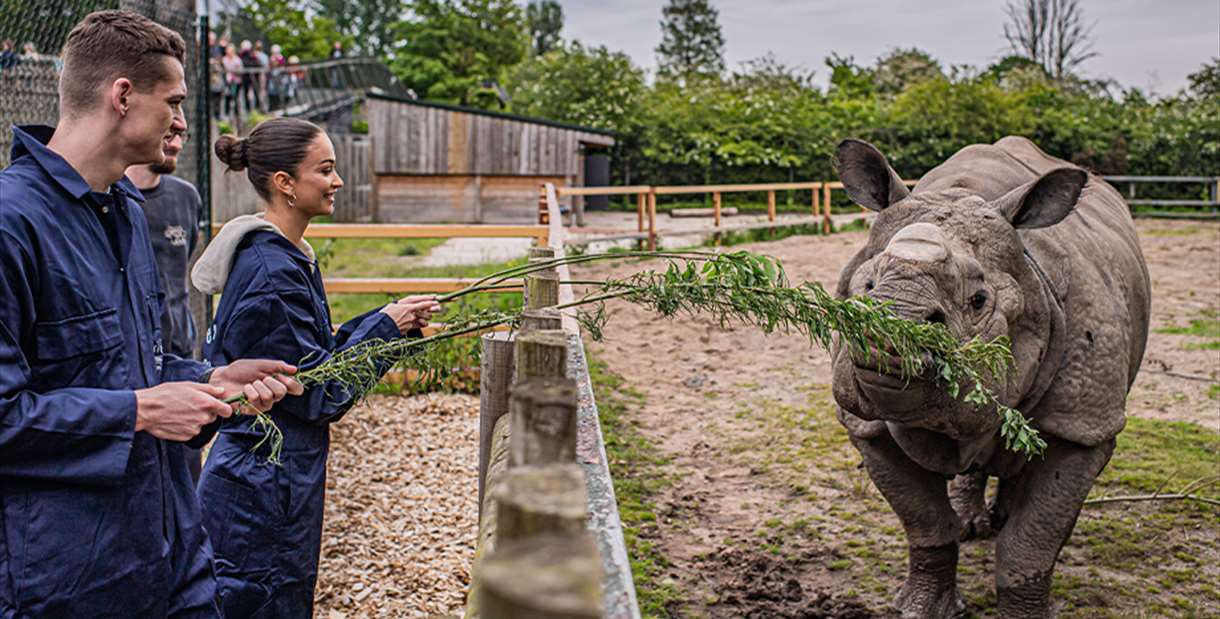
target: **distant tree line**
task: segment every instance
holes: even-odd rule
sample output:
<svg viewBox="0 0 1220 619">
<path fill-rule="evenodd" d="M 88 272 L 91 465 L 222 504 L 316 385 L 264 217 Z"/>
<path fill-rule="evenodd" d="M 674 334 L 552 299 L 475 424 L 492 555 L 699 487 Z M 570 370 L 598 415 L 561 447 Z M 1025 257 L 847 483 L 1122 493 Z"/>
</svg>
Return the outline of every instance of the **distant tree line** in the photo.
<svg viewBox="0 0 1220 619">
<path fill-rule="evenodd" d="M 832 178 L 830 155 L 837 141 L 852 135 L 878 144 L 903 176 L 917 177 L 966 144 L 992 141 L 1009 134 L 1028 136 L 1050 153 L 1105 174 L 1215 175 L 1220 155 L 1220 59 L 1212 59 L 1190 76 L 1190 86 L 1170 96 L 1154 97 L 1106 79 L 1084 79 L 1080 64 L 1094 55 L 1090 28 L 1076 0 L 1013 0 L 1001 15 L 1012 54 L 987 67 L 946 66 L 919 49 L 897 47 L 869 64 L 833 54 L 824 61 L 829 84 L 815 85 L 812 70 L 789 66 L 769 55 L 726 71 L 723 54 L 725 43 L 715 8 L 706 0 L 669 0 L 661 14 L 662 41 L 657 50 L 658 73 L 651 79 L 621 51 L 562 39 L 563 11 L 557 0 L 533 0 L 523 7 L 512 0 L 287 0 L 253 0 L 243 10 L 244 19 L 265 30 L 294 11 L 313 16 L 308 22 L 349 43 L 354 54 L 381 57 L 408 86 L 425 98 L 497 109 L 615 131 L 619 140 L 613 180 L 659 184 Z M 298 25 L 293 31 L 307 41 L 319 38 Z"/>
</svg>

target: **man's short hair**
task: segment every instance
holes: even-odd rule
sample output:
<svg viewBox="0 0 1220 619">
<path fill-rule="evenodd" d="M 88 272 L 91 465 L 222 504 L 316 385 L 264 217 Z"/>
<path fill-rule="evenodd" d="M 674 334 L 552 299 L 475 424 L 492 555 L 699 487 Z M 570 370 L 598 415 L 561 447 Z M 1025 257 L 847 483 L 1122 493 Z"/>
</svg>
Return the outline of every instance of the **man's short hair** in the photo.
<svg viewBox="0 0 1220 619">
<path fill-rule="evenodd" d="M 109 10 L 91 13 L 73 28 L 63 49 L 63 65 L 59 88 L 62 111 L 70 116 L 87 110 L 95 104 L 101 84 L 109 84 L 120 77 L 129 79 L 137 89 L 146 90 L 172 76 L 165 68 L 164 57 L 172 57 L 185 64 L 185 42 L 179 34 L 139 14 L 128 11 Z"/>
</svg>

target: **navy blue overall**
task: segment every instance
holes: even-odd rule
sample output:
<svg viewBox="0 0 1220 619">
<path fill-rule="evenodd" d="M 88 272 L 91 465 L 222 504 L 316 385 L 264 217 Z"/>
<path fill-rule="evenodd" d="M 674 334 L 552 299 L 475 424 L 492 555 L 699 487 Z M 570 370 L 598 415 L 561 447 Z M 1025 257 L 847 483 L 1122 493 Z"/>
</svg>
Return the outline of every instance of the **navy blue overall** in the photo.
<svg viewBox="0 0 1220 619">
<path fill-rule="evenodd" d="M 138 191 L 124 178 L 107 193 L 95 193 L 65 160 L 45 146 L 54 131 L 49 126 L 14 129 L 13 165 L 0 173 L 0 617 L 218 617 L 211 551 L 199 522 L 199 512 L 182 445 L 136 431 L 136 391 L 167 381 L 201 381 L 208 365 L 162 354 L 160 332 L 163 296 Z"/>
<path fill-rule="evenodd" d="M 270 411 L 284 436 L 280 467 L 266 463 L 267 447 L 252 451 L 264 434 L 251 426 L 249 417 L 235 417 L 219 422 L 219 435 L 206 461 L 198 490 L 205 526 L 212 539 L 223 608 L 230 619 L 311 617 L 319 560 L 330 423 L 338 420 L 356 401 L 340 384 L 314 385 L 301 396 L 287 396 Z M 393 320 L 376 309 L 349 321 L 333 335 L 320 271 L 314 263 L 282 235 L 266 229 L 248 233 L 238 246 L 213 324 L 208 333 L 204 356 L 215 364 L 252 356 L 286 361 L 306 370 L 330 358 L 333 353 L 370 339 L 392 340 L 401 337 Z"/>
</svg>

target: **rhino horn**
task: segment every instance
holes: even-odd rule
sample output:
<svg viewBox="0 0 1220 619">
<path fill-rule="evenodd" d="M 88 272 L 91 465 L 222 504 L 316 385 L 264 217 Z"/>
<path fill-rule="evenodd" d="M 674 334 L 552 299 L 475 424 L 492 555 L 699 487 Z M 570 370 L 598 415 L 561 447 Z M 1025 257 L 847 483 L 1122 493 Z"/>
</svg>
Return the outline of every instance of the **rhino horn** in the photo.
<svg viewBox="0 0 1220 619">
<path fill-rule="evenodd" d="M 947 239 L 943 231 L 936 225 L 929 223 L 922 222 L 909 225 L 899 230 L 888 243 L 884 253 L 893 257 L 918 262 L 937 262 L 946 259 L 950 253 Z"/>
</svg>

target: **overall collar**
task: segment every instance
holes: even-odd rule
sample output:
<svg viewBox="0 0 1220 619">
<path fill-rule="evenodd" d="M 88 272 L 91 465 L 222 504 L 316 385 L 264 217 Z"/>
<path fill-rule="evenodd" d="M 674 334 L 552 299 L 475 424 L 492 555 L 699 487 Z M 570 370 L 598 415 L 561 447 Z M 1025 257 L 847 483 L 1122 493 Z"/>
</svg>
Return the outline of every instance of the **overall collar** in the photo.
<svg viewBox="0 0 1220 619">
<path fill-rule="evenodd" d="M 30 155 L 39 166 L 66 191 L 78 200 L 85 200 L 92 190 L 80 174 L 61 156 L 46 146 L 55 131 L 54 127 L 39 125 L 13 126 L 14 137 L 10 160 L 14 161 L 25 155 Z M 120 193 L 142 203 L 145 199 L 143 195 L 127 177 L 124 176 L 111 186 L 111 191 Z"/>
</svg>

